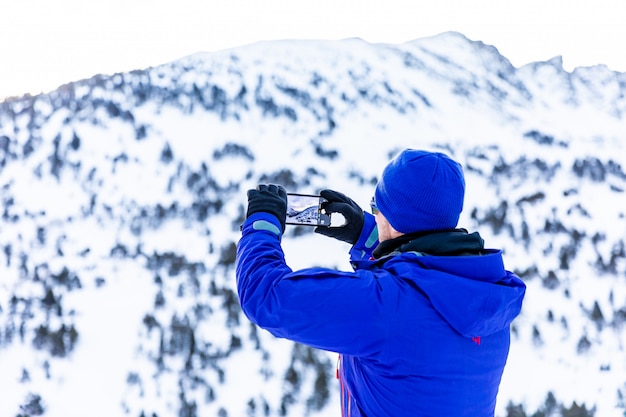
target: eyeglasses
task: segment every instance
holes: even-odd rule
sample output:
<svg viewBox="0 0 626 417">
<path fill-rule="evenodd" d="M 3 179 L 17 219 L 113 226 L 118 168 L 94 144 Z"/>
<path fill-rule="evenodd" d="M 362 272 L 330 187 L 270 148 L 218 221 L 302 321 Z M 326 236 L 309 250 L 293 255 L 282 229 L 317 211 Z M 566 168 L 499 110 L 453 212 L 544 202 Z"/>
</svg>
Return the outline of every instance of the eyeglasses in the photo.
<svg viewBox="0 0 626 417">
<path fill-rule="evenodd" d="M 376 196 L 373 196 L 370 202 L 370 206 L 372 214 L 375 215 L 379 213 L 379 210 L 376 204 L 375 197 Z"/>
</svg>

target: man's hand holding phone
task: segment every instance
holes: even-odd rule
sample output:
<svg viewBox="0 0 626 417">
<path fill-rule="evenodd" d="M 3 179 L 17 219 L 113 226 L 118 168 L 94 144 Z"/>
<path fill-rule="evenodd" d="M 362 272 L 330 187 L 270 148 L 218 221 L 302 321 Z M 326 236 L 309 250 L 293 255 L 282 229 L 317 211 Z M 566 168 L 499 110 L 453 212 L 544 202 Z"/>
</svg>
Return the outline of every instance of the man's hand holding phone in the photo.
<svg viewBox="0 0 626 417">
<path fill-rule="evenodd" d="M 344 224 L 338 227 L 316 227 L 315 232 L 327 236 L 352 244 L 353 244 L 359 239 L 364 223 L 364 215 L 363 211 L 359 205 L 347 196 L 337 191 L 327 189 L 320 192 L 320 196 L 326 200 L 321 207 L 330 217 L 333 213 L 340 213 L 345 219 Z"/>
<path fill-rule="evenodd" d="M 342 193 L 328 189 L 320 191 L 320 196 L 291 193 L 287 193 L 283 186 L 272 184 L 263 184 L 254 189 L 248 191 L 248 202 L 247 217 L 257 212 L 265 212 L 274 215 L 279 221 L 281 225 L 281 232 L 284 232 L 286 224 L 315 226 L 314 232 L 352 244 L 358 240 L 364 223 L 364 216 L 363 211 L 357 203 Z M 331 227 L 331 217 L 333 213 L 339 213 L 345 220 L 342 225 Z"/>
<path fill-rule="evenodd" d="M 250 190 L 247 192 L 248 202 L 246 217 L 250 217 L 253 213 L 262 212 L 269 213 L 275 216 L 281 224 L 281 233 L 283 233 L 285 229 L 285 222 L 287 206 L 287 194 L 285 188 L 280 185 L 270 184 L 261 184 L 255 189 Z"/>
</svg>

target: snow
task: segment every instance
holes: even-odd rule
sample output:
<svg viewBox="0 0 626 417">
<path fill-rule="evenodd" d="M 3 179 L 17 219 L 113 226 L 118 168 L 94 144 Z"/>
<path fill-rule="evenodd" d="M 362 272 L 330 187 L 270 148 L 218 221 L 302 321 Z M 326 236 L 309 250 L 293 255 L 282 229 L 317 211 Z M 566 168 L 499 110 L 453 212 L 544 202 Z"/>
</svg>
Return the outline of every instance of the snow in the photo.
<svg viewBox="0 0 626 417">
<path fill-rule="evenodd" d="M 29 393 L 41 394 L 47 417 L 63 417 L 87 413 L 100 416 L 178 413 L 182 384 L 188 401 L 195 401 L 202 415 L 217 415 L 221 407 L 234 416 L 246 415 L 251 398 L 259 408 L 265 400 L 275 415 L 288 388 L 282 378 L 292 359 L 293 344 L 257 329 L 256 337 L 243 314 L 235 324 L 224 305 L 228 291 L 235 291 L 233 266 L 219 264 L 222 255 L 239 237 L 238 223 L 245 210 L 247 189 L 287 168 L 297 184 L 292 192 L 313 193 L 328 187 L 347 193 L 366 210 L 382 167 L 404 146 L 448 152 L 466 167 L 467 194 L 460 226 L 479 230 L 489 247 L 504 248 L 507 268 L 522 271 L 535 266 L 538 274 L 525 278 L 529 289 L 521 316 L 515 321 L 509 360 L 501 384 L 496 416 L 504 416 L 508 402 L 522 403 L 529 413 L 543 407 L 548 391 L 567 406 L 574 402 L 596 408 L 596 417 L 623 417 L 626 388 L 625 329 L 618 315 L 626 306 L 626 260 L 618 256 L 612 273 L 595 267 L 599 255 L 606 262 L 626 235 L 625 205 L 626 178 L 614 173 L 599 181 L 573 174 L 574 162 L 592 158 L 614 163 L 626 171 L 624 75 L 597 66 L 566 73 L 558 59 L 514 69 L 494 48 L 453 33 L 400 45 L 371 45 L 360 40 L 262 43 L 214 54 L 200 54 L 139 74 L 119 74 L 97 86 L 81 83 L 74 85 L 75 97 L 87 100 L 77 113 L 55 106 L 46 95 L 35 99 L 39 127 L 32 131 L 27 102 L 8 103 L 16 114 L 0 113 L 0 134 L 10 138 L 15 160 L 0 150 L 7 161 L 0 171 L 1 195 L 7 215 L 0 224 L 0 247 L 12 249 L 0 259 L 0 416 L 16 415 Z M 289 227 L 282 240 L 286 258 L 293 269 L 324 265 L 350 271 L 346 244 Z M 163 354 L 173 318 L 188 321 L 194 330 L 196 349 L 221 358 L 206 365 L 195 355 L 193 371 L 186 371 L 183 354 Z M 31 344 L 38 324 L 74 325 L 80 334 L 75 348 L 64 357 L 55 357 Z M 187 265 L 201 263 L 206 269 L 171 274 L 167 264 L 153 265 L 155 254 L 183 256 Z M 508 202 L 507 225 L 498 231 L 478 219 L 503 202 Z M 167 100 L 155 94 L 140 102 L 134 91 L 142 82 L 181 93 Z M 193 85 L 202 89 L 204 100 L 211 100 L 210 88 L 217 86 L 228 100 L 212 110 L 202 106 L 193 95 Z M 303 372 L 303 387 L 288 415 L 303 415 L 314 375 Z M 40 306 L 48 286 L 62 299 L 63 314 L 46 314 Z M 338 416 L 338 383 L 331 380 L 329 404 L 313 416 Z M 80 279 L 80 289 L 53 283 L 65 266 Z M 573 244 L 573 230 L 583 235 L 567 268 L 561 266 L 561 250 Z M 132 113 L 132 120 L 112 116 L 96 99 L 113 102 Z M 209 207 L 205 218 L 194 218 L 193 204 L 204 201 L 223 204 Z M 56 136 L 62 165 L 57 176 L 50 174 Z M 525 135 L 532 130 L 555 138 L 552 145 L 542 144 Z M 546 232 L 546 221 L 561 221 L 567 232 Z M 596 302 L 604 315 L 603 324 L 588 318 Z M 35 137 L 34 153 L 22 158 L 23 145 Z M 233 144 L 249 151 L 215 157 Z M 163 328 L 149 328 L 143 319 L 152 314 Z M 559 279 L 555 289 L 547 288 L 546 277 L 551 273 Z M 529 229 L 531 243 L 523 245 L 522 223 Z M 578 343 L 585 336 L 592 346 L 579 353 Z M 273 102 L 277 115 L 264 108 L 257 100 Z M 137 127 L 146 126 L 146 137 L 137 139 Z M 231 349 L 231 337 L 239 338 L 243 346 Z M 69 146 L 75 134 L 80 140 L 79 150 Z M 519 203 L 541 191 L 543 199 Z M 509 167 L 511 174 L 495 172 L 494 166 Z M 10 326 L 17 328 L 12 341 L 7 340 Z M 12 296 L 22 299 L 11 313 Z M 334 364 L 336 354 L 319 354 Z M 172 160 L 161 157 L 169 146 Z M 23 341 L 18 331 L 24 322 Z M 40 281 L 31 278 L 37 269 Z M 158 294 L 165 302 L 157 307 Z"/>
</svg>

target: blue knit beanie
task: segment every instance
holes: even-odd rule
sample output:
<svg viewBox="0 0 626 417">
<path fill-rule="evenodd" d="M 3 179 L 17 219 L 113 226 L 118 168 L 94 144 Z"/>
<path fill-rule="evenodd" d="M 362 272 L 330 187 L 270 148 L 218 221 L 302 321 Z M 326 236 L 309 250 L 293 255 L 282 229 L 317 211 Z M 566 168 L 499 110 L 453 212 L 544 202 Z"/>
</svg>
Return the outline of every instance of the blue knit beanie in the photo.
<svg viewBox="0 0 626 417">
<path fill-rule="evenodd" d="M 375 203 L 381 213 L 396 231 L 403 233 L 411 233 L 430 230 L 451 229 L 456 227 L 463 207 L 465 184 L 463 172 L 461 165 L 442 153 L 408 149 L 402 152 L 387 165 L 376 188 L 375 195 Z"/>
</svg>

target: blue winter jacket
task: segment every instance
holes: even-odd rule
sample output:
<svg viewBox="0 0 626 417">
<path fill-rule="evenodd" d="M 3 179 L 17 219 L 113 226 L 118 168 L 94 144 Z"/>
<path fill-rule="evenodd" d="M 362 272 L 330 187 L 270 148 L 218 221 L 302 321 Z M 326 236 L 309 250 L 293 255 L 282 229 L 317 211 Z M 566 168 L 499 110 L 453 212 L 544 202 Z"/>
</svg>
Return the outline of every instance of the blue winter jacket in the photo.
<svg viewBox="0 0 626 417">
<path fill-rule="evenodd" d="M 485 250 L 481 256 L 435 256 L 413 252 L 398 252 L 380 259 L 371 259 L 371 253 L 378 242 L 373 216 L 367 214 L 361 236 L 350 252 L 354 273 L 324 268 L 312 268 L 293 271 L 286 265 L 281 245 L 280 225 L 276 218 L 266 213 L 255 213 L 244 222 L 237 253 L 237 284 L 242 310 L 251 321 L 279 337 L 340 354 L 339 376 L 342 394 L 342 416 L 395 417 L 493 417 L 497 392 L 509 350 L 511 322 L 520 312 L 526 286 L 519 278 L 504 269 L 501 251 Z"/>
</svg>

